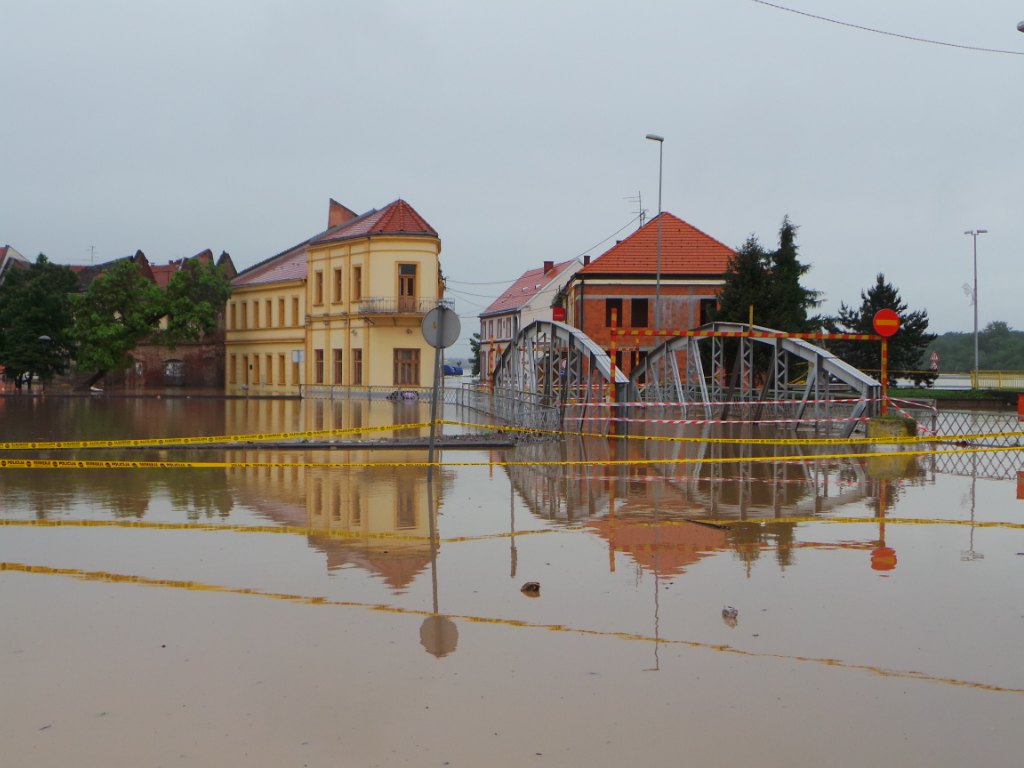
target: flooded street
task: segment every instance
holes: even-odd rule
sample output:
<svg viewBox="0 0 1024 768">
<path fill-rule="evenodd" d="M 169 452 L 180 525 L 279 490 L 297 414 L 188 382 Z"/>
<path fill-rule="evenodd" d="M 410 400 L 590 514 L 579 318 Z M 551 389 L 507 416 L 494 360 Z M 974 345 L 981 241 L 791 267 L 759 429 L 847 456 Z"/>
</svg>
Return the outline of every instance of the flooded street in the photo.
<svg viewBox="0 0 1024 768">
<path fill-rule="evenodd" d="M 1003 766 L 1018 764 L 1024 751 L 1024 499 L 1021 452 L 873 452 L 866 445 L 786 445 L 749 430 L 756 443 L 632 441 L 571 437 L 499 450 L 443 450 L 440 468 L 428 477 L 425 449 L 334 451 L 293 448 L 53 450 L 45 459 L 186 461 L 207 466 L 56 469 L 0 468 L 0 733 L 5 765 L 490 766 L 550 765 Z M 0 441 L 113 439 L 364 429 L 429 421 L 429 403 L 422 402 L 0 397 Z M 480 417 L 448 405 L 444 418 L 471 423 Z M 39 453 L 4 451 L 0 459 L 39 458 Z M 431 512 L 436 512 L 437 544 L 431 541 Z"/>
</svg>

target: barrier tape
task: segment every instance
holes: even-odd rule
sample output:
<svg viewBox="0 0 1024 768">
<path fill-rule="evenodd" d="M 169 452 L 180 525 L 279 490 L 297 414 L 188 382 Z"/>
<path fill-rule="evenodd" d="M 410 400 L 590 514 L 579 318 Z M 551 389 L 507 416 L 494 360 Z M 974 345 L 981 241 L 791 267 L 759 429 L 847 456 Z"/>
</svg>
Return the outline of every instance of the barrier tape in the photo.
<svg viewBox="0 0 1024 768">
<path fill-rule="evenodd" d="M 1014 688 L 976 681 L 930 675 L 919 671 L 890 669 L 868 664 L 859 664 L 832 658 L 801 656 L 759 651 L 750 651 L 728 645 L 646 635 L 634 632 L 601 630 L 496 617 L 487 617 L 469 614 L 443 614 L 446 618 L 477 624 L 488 624 L 521 629 L 543 630 L 581 636 L 633 641 L 723 653 L 750 658 L 807 663 L 832 669 L 865 672 L 883 677 L 938 683 L 995 693 L 1024 694 L 1024 688 Z M 308 596 L 265 591 L 254 588 L 239 588 L 188 580 L 155 579 L 136 575 L 0 561 L 0 572 L 63 576 L 80 580 L 210 592 L 271 599 L 308 605 L 362 609 L 405 616 L 428 617 L 440 615 L 429 611 L 406 608 L 380 603 L 334 600 L 319 596 Z"/>
<path fill-rule="evenodd" d="M 387 432 L 406 429 L 429 428 L 430 422 L 369 427 L 291 432 L 242 434 L 210 436 L 195 436 L 164 438 L 148 438 L 116 440 L 62 441 L 36 441 L 0 443 L 0 451 L 27 450 L 55 450 L 93 448 L 141 447 L 153 447 L 187 445 L 203 445 L 229 443 L 258 442 L 277 440 L 295 440 L 314 437 L 329 437 L 348 434 Z"/>
<path fill-rule="evenodd" d="M 0 528 L 109 528 L 165 531 L 223 532 L 245 534 L 295 535 L 357 540 L 383 540 L 401 542 L 430 543 L 430 537 L 387 532 L 372 533 L 313 528 L 299 526 L 231 525 L 198 522 L 194 523 L 180 523 L 127 520 L 95 520 L 1 519 Z M 697 524 L 725 529 L 745 525 L 828 523 L 845 525 L 871 524 L 956 526 L 1024 530 L 1024 522 L 1002 521 L 973 521 L 969 519 L 832 516 L 791 516 L 753 519 L 692 518 L 654 521 L 632 521 L 631 526 L 635 528 Z M 500 532 L 470 536 L 444 537 L 437 539 L 441 544 L 469 543 L 522 536 L 564 534 L 583 531 L 590 527 L 588 519 L 577 526 Z"/>
<path fill-rule="evenodd" d="M 710 419 L 642 419 L 623 417 L 573 417 L 573 421 L 592 421 L 649 424 L 690 425 L 719 424 L 747 424 L 782 425 L 806 423 L 826 423 L 852 421 L 868 421 L 870 417 L 837 417 L 825 419 L 817 418 L 761 419 L 722 419 L 718 420 Z"/>
<path fill-rule="evenodd" d="M 539 460 L 521 461 L 433 462 L 421 461 L 391 462 L 260 462 L 238 461 L 142 461 L 15 459 L 0 459 L 0 469 L 157 469 L 212 468 L 290 468 L 323 469 L 401 467 L 436 467 L 593 466 L 633 466 L 780 462 L 803 462 L 835 459 L 876 458 L 883 454 L 875 452 L 850 452 L 834 454 L 804 454 L 772 456 L 682 458 L 659 459 L 655 458 L 627 459 L 543 461 Z M 933 456 L 1020 451 L 1024 451 L 1024 446 L 987 446 L 936 450 L 901 450 L 898 456 Z"/>
<path fill-rule="evenodd" d="M 400 542 L 429 543 L 431 537 L 387 532 L 368 534 L 362 532 L 287 526 L 231 525 L 198 522 L 194 523 L 181 523 L 123 520 L 59 520 L 37 519 L 23 520 L 1 519 L 0 527 L 81 528 L 116 528 L 120 529 L 189 531 L 208 532 L 225 532 L 245 534 L 263 534 L 296 535 L 355 540 L 382 540 Z M 567 533 L 579 529 L 569 528 L 550 528 L 546 529 L 525 529 L 520 531 L 478 535 L 440 538 L 439 543 L 445 544 L 464 543 L 522 536 L 545 534 Z"/>
<path fill-rule="evenodd" d="M 439 424 L 512 432 L 561 436 L 573 436 L 646 441 L 715 444 L 787 445 L 895 445 L 937 442 L 951 442 L 1005 438 L 1024 438 L 1024 431 L 925 436 L 861 438 L 819 438 L 807 437 L 785 438 L 757 438 L 637 435 L 608 435 L 603 433 L 565 430 L 550 430 L 503 425 L 499 426 L 456 421 L 440 420 Z"/>
</svg>

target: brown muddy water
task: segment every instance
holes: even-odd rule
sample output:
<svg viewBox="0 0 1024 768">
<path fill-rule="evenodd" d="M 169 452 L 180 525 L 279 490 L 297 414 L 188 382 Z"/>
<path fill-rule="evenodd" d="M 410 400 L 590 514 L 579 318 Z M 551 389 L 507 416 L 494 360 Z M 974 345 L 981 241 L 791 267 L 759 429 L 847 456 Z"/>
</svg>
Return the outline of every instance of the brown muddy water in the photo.
<svg viewBox="0 0 1024 768">
<path fill-rule="evenodd" d="M 615 442 L 569 437 L 502 451 L 443 451 L 441 468 L 428 477 L 425 451 L 203 450 L 48 451 L 47 458 L 215 462 L 216 467 L 28 469 L 0 467 L 0 758 L 4 766 L 621 766 L 625 765 L 774 766 L 1011 766 L 1024 761 L 1024 486 L 1020 452 L 862 455 L 864 447 Z M 421 423 L 430 417 L 426 403 L 0 397 L 0 442 L 231 434 Z M 40 456 L 4 450 L 0 460 Z M 446 418 L 474 421 L 449 407 Z M 664 463 L 632 463 L 647 455 Z"/>
</svg>

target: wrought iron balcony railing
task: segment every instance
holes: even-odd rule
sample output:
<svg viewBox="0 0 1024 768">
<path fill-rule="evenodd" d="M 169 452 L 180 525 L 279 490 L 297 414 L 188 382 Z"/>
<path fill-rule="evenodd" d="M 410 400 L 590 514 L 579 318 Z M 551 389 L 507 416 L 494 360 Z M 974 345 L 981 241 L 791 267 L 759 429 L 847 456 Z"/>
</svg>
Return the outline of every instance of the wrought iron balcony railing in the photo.
<svg viewBox="0 0 1024 768">
<path fill-rule="evenodd" d="M 451 309 L 454 301 L 449 299 L 407 297 L 366 297 L 354 303 L 355 314 L 365 315 L 372 314 L 417 314 L 424 315 L 439 305 Z"/>
</svg>

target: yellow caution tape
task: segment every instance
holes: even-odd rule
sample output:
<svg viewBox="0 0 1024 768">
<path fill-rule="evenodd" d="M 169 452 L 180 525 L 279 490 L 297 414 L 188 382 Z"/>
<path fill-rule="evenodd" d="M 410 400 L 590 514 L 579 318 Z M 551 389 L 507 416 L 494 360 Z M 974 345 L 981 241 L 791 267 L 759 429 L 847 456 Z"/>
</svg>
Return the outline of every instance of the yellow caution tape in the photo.
<svg viewBox="0 0 1024 768">
<path fill-rule="evenodd" d="M 384 426 L 290 432 L 240 434 L 230 435 L 127 439 L 120 440 L 56 441 L 33 441 L 0 443 L 0 451 L 29 450 L 53 450 L 133 447 L 137 448 L 188 445 L 204 445 L 232 443 L 262 442 L 280 440 L 296 440 L 366 433 L 387 432 L 401 430 L 430 428 L 430 422 L 424 423 L 400 424 Z"/>
<path fill-rule="evenodd" d="M 745 657 L 806 663 L 825 667 L 864 672 L 884 677 L 938 683 L 995 693 L 1024 694 L 1024 689 L 1000 686 L 993 684 L 932 675 L 918 671 L 889 669 L 873 665 L 852 663 L 832 658 L 802 656 L 744 650 L 728 645 L 652 636 L 638 633 L 579 628 L 556 624 L 545 624 L 512 619 L 462 614 L 444 614 L 445 618 L 473 623 L 574 634 L 580 636 L 625 640 L 710 651 Z M 134 575 L 8 562 L 0 562 L 0 571 L 69 577 L 87 581 L 131 584 L 265 598 L 309 605 L 361 609 L 413 617 L 428 617 L 439 615 L 429 611 L 405 608 L 379 603 L 333 600 L 320 596 L 308 596 L 264 591 L 253 588 L 237 588 L 188 580 L 155 579 Z"/>
</svg>

